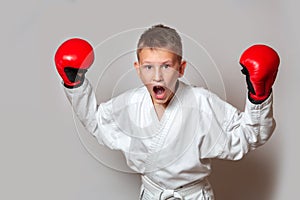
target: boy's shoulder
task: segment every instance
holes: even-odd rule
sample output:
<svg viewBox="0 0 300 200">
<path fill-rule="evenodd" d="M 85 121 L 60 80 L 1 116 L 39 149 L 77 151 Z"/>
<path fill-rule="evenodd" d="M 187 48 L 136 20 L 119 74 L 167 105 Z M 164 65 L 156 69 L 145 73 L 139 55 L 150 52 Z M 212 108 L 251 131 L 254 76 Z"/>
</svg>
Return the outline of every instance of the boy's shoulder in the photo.
<svg viewBox="0 0 300 200">
<path fill-rule="evenodd" d="M 211 91 L 206 88 L 200 86 L 196 86 L 191 84 L 186 84 L 188 83 L 181 82 L 185 94 L 190 94 L 190 95 L 192 94 L 196 96 L 196 97 L 205 98 L 212 96 L 210 95 L 215 95 L 215 94 L 211 92 Z"/>
<path fill-rule="evenodd" d="M 206 88 L 192 85 L 189 85 L 185 84 L 185 88 L 183 94 L 183 98 L 182 103 L 186 106 L 190 107 L 194 107 L 197 109 L 205 110 L 205 112 L 210 112 L 210 110 L 218 110 L 219 108 L 223 109 L 225 108 L 224 106 L 228 107 L 227 106 L 227 102 L 222 99 L 215 93 Z"/>
<path fill-rule="evenodd" d="M 129 103 L 131 104 L 134 103 L 140 102 L 144 97 L 147 93 L 147 90 L 145 86 L 142 86 L 127 90 L 117 95 L 110 100 L 114 102 L 119 102 L 121 104 L 125 105 Z"/>
</svg>

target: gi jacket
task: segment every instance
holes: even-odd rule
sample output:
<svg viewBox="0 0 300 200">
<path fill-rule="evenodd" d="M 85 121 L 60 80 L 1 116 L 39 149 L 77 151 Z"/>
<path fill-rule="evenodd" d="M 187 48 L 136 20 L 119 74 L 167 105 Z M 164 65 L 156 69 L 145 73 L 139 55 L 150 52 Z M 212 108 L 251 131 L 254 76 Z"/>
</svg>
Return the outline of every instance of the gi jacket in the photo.
<svg viewBox="0 0 300 200">
<path fill-rule="evenodd" d="M 104 103 L 98 104 L 91 85 L 87 78 L 81 87 L 72 89 L 65 88 L 65 92 L 77 116 L 85 127 L 100 143 L 112 149 L 119 150 L 124 153 L 128 166 L 135 171 L 146 176 L 163 188 L 173 189 L 208 176 L 211 171 L 210 158 L 216 158 L 234 160 L 240 159 L 250 151 L 265 143 L 271 135 L 275 127 L 272 109 L 272 95 L 261 104 L 252 104 L 248 99 L 243 113 L 214 94 L 203 88 L 190 86 L 180 81 L 177 91 L 167 107 L 161 119 L 158 120 L 150 95 L 145 86 L 130 90 Z"/>
</svg>

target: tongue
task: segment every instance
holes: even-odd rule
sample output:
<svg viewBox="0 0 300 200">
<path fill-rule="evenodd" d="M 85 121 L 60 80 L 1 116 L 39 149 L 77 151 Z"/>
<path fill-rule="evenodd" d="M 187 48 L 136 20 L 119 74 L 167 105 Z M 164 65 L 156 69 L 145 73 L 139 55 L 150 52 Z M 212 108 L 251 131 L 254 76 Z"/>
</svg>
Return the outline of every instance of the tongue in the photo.
<svg viewBox="0 0 300 200">
<path fill-rule="evenodd" d="M 160 88 L 156 90 L 156 91 L 157 94 L 161 94 L 165 91 L 161 88 Z"/>
</svg>

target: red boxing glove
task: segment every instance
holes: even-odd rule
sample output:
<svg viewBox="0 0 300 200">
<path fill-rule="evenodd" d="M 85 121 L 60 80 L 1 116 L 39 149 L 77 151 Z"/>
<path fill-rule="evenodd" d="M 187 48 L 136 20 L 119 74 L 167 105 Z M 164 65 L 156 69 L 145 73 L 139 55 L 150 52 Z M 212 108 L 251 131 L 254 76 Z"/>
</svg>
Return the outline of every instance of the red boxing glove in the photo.
<svg viewBox="0 0 300 200">
<path fill-rule="evenodd" d="M 242 73 L 246 75 L 246 79 L 248 88 L 248 98 L 252 103 L 259 104 L 266 100 L 271 93 L 273 84 L 275 80 L 277 73 L 280 61 L 279 55 L 277 54 L 275 50 L 268 46 L 260 44 L 257 44 L 250 47 L 243 52 L 240 58 L 240 64 L 243 66 Z"/>
<path fill-rule="evenodd" d="M 84 80 L 86 71 L 92 64 L 94 60 L 94 56 L 93 47 L 86 41 L 82 39 L 77 38 L 73 38 L 66 41 L 60 45 L 56 52 L 55 57 L 55 61 L 56 67 L 58 72 L 62 78 L 64 83 L 64 86 L 68 88 L 75 88 L 81 86 Z"/>
</svg>

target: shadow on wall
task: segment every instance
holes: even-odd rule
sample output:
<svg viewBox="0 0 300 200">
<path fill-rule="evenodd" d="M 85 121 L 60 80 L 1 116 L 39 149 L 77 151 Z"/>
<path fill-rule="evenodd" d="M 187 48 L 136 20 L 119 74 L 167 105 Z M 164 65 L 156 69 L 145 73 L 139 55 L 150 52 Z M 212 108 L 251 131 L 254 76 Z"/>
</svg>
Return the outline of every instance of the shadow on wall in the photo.
<svg viewBox="0 0 300 200">
<path fill-rule="evenodd" d="M 271 200 L 273 192 L 275 187 L 276 179 L 276 166 L 269 156 L 265 155 L 258 155 L 256 150 L 254 154 L 253 151 L 240 161 L 235 161 L 213 160 L 212 163 L 213 170 L 211 175 L 209 179 L 213 187 L 216 199 L 221 200 Z"/>
</svg>

